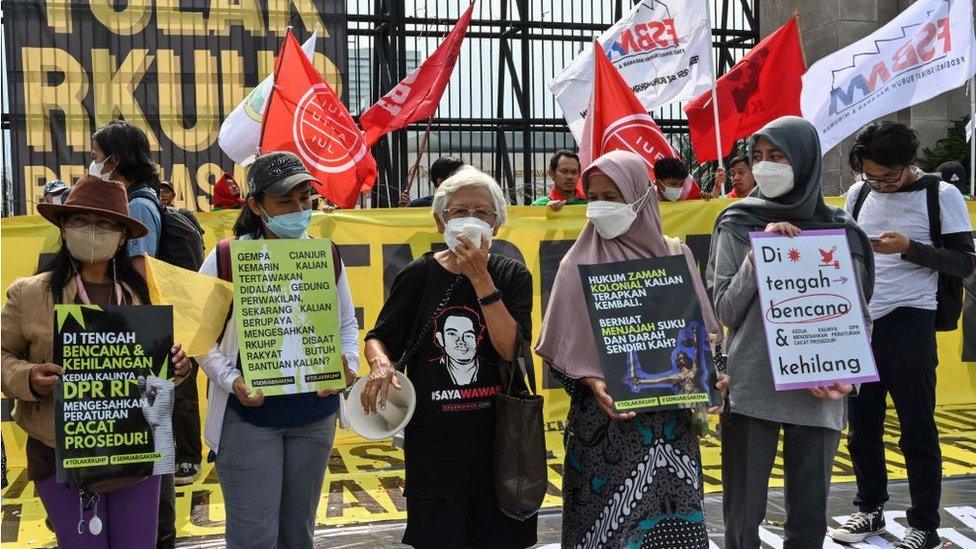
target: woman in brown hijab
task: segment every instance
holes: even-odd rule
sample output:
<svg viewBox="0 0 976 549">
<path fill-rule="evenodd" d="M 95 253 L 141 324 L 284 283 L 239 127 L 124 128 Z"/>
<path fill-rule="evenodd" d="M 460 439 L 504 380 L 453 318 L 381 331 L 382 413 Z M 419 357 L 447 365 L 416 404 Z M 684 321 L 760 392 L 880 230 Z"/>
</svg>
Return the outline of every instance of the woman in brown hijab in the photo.
<svg viewBox="0 0 976 549">
<path fill-rule="evenodd" d="M 613 150 L 598 159 L 583 172 L 583 185 L 589 201 L 587 225 L 561 263 L 552 291 L 537 350 L 572 397 L 565 440 L 566 458 L 563 480 L 563 547 L 652 547 L 687 548 L 709 547 L 703 505 L 703 488 L 697 432 L 692 409 L 639 413 L 615 413 L 593 337 L 580 331 L 588 315 L 577 266 L 674 255 L 678 242 L 669 243 L 663 233 L 656 193 L 651 192 L 644 161 L 634 153 Z M 719 328 L 689 248 L 679 245 L 689 266 L 708 332 L 718 337 Z"/>
</svg>

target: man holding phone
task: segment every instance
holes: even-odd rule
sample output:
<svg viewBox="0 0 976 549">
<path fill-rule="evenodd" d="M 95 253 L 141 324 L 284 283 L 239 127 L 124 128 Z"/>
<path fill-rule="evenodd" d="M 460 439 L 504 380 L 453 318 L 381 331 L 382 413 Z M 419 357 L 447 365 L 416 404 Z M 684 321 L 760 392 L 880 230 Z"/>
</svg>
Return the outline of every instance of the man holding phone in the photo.
<svg viewBox="0 0 976 549">
<path fill-rule="evenodd" d="M 938 534 L 941 487 L 941 456 L 937 429 L 934 419 L 937 357 L 936 328 L 957 321 L 959 310 L 952 311 L 953 296 L 940 293 L 940 276 L 965 278 L 975 270 L 972 229 L 964 199 L 957 188 L 940 180 L 940 176 L 922 173 L 914 167 L 919 144 L 915 131 L 904 125 L 883 120 L 868 125 L 858 134 L 849 156 L 850 167 L 861 175 L 848 192 L 846 209 L 870 237 L 875 255 L 876 284 L 869 306 L 874 325 L 871 342 L 881 381 L 862 385 L 858 396 L 849 400 L 849 424 L 848 447 L 854 466 L 858 490 L 854 503 L 859 509 L 842 528 L 831 529 L 827 535 L 838 541 L 854 544 L 885 530 L 883 507 L 888 498 L 885 448 L 883 443 L 886 397 L 890 393 L 897 412 L 901 434 L 899 445 L 906 461 L 912 505 L 907 511 L 908 533 L 895 548 L 912 549 L 941 547 Z"/>
</svg>

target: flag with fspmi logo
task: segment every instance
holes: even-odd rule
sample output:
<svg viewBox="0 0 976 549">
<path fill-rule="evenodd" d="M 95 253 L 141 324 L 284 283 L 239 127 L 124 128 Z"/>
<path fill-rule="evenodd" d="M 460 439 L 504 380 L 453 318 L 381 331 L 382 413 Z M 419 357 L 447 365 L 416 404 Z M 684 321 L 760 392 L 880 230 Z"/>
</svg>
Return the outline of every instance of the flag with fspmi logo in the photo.
<svg viewBox="0 0 976 549">
<path fill-rule="evenodd" d="M 615 24 L 597 38 L 612 63 L 638 98 L 646 111 L 677 101 L 691 99 L 708 90 L 711 84 L 710 29 L 707 0 L 643 0 L 635 6 Z M 587 46 L 564 70 L 553 78 L 549 86 L 561 107 L 570 129 L 578 141 L 582 138 L 583 125 L 593 80 L 593 50 Z"/>
<path fill-rule="evenodd" d="M 973 35 L 972 0 L 918 0 L 886 25 L 867 37 L 818 61 L 804 74 L 801 107 L 804 118 L 814 124 L 820 136 L 822 149 L 825 153 L 865 124 L 893 112 L 919 103 L 962 85 L 976 73 L 976 43 Z"/>
</svg>

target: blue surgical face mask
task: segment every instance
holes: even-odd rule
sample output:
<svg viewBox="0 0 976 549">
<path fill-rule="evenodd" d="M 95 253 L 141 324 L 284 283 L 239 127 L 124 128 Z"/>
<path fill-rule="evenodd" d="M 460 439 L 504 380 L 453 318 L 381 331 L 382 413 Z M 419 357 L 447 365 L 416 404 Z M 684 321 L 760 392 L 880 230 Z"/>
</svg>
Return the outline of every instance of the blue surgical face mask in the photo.
<svg viewBox="0 0 976 549">
<path fill-rule="evenodd" d="M 279 238 L 284 239 L 297 239 L 303 236 L 310 222 L 312 213 L 311 209 L 305 209 L 298 212 L 293 212 L 272 217 L 267 214 L 262 208 L 260 208 L 264 221 L 266 227 Z"/>
</svg>

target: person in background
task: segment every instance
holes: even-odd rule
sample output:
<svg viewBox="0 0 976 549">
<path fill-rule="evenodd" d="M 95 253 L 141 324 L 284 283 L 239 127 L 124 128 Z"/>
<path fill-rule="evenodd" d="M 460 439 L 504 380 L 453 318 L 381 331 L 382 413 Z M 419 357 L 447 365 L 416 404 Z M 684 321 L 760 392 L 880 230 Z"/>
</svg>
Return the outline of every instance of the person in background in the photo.
<svg viewBox="0 0 976 549">
<path fill-rule="evenodd" d="M 539 198 L 532 202 L 532 206 L 547 206 L 554 211 L 558 211 L 565 205 L 586 204 L 586 197 L 577 186 L 581 169 L 579 157 L 576 153 L 568 150 L 559 150 L 550 158 L 547 175 L 552 180 L 553 185 L 548 195 Z"/>
<path fill-rule="evenodd" d="M 744 198 L 750 195 L 756 186 L 756 182 L 751 170 L 749 159 L 744 155 L 735 157 L 728 163 L 728 168 L 731 176 L 732 184 L 732 190 L 725 196 L 728 198 Z"/>
<path fill-rule="evenodd" d="M 670 202 L 703 199 L 699 185 L 690 174 L 687 168 L 679 158 L 663 158 L 654 163 L 655 185 L 658 199 Z"/>
<path fill-rule="evenodd" d="M 28 478 L 34 482 L 60 546 L 67 548 L 151 548 L 157 544 L 157 517 L 162 476 L 148 476 L 109 493 L 99 493 L 59 484 L 56 479 L 54 399 L 52 393 L 63 371 L 61 366 L 52 362 L 54 304 L 135 305 L 150 303 L 146 281 L 134 267 L 126 246 L 126 240 L 147 234 L 146 226 L 130 216 L 125 188 L 119 183 L 85 176 L 78 181 L 64 204 L 40 204 L 37 211 L 61 230 L 60 250 L 35 276 L 16 279 L 6 293 L 8 298 L 2 309 L 2 369 L 2 391 L 14 401 L 13 419 L 28 435 L 26 446 Z M 178 383 L 188 370 L 188 360 L 177 343 L 171 350 L 171 363 Z M 104 526 L 99 533 L 89 526 L 96 516 Z"/>
<path fill-rule="evenodd" d="M 707 331 L 721 339 L 721 330 L 689 249 L 663 235 L 657 196 L 648 186 L 645 162 L 633 152 L 616 150 L 600 157 L 583 172 L 583 185 L 589 200 L 587 225 L 560 264 L 536 350 L 572 397 L 566 432 L 566 461 L 563 478 L 562 547 L 708 547 L 698 431 L 706 425 L 696 424 L 692 409 L 640 413 L 616 413 L 608 390 L 593 336 L 576 332 L 581 319 L 588 317 L 578 266 L 666 256 L 678 245 L 687 260 Z M 637 211 L 620 224 L 617 212 L 622 209 Z M 676 470 L 673 463 L 686 463 L 687 469 Z M 633 482 L 641 491 L 628 489 Z"/>
<path fill-rule="evenodd" d="M 176 442 L 176 469 L 173 481 L 177 487 L 192 484 L 199 475 L 202 458 L 201 428 L 199 414 L 199 400 L 196 382 L 196 377 L 199 366 L 196 360 L 191 358 L 186 381 L 176 386 L 173 425 Z M 159 198 L 164 207 L 172 207 L 176 192 L 169 181 L 161 181 L 159 185 Z M 177 208 L 178 212 L 194 226 L 202 236 L 205 232 L 193 212 L 184 208 Z"/>
<path fill-rule="evenodd" d="M 938 166 L 936 172 L 941 175 L 941 180 L 956 187 L 966 200 L 971 200 L 969 176 L 966 168 L 960 162 L 954 161 L 949 161 Z"/>
<path fill-rule="evenodd" d="M 845 229 L 859 280 L 866 328 L 870 331 L 871 319 L 866 304 L 874 286 L 873 254 L 867 236 L 843 210 L 825 205 L 822 195 L 822 163 L 819 137 L 812 123 L 791 115 L 771 121 L 748 140 L 758 192 L 726 207 L 716 220 L 706 274 L 720 322 L 727 327 L 727 368 L 730 379 L 727 408 L 721 419 L 721 458 L 726 549 L 753 549 L 761 546 L 759 529 L 766 513 L 768 484 L 782 430 L 786 517 L 783 548 L 822 548 L 827 530 L 826 513 L 832 468 L 845 417 L 845 396 L 853 391 L 852 385 L 841 383 L 804 390 L 775 391 L 765 335 L 749 232 L 764 231 L 793 236 L 812 229 Z"/>
<path fill-rule="evenodd" d="M 205 434 L 206 440 L 216 456 L 215 463 L 223 496 L 226 516 L 225 541 L 228 547 L 261 549 L 278 547 L 312 549 L 316 515 L 326 468 L 334 440 L 339 399 L 336 391 L 264 397 L 262 390 L 250 391 L 243 378 L 235 316 L 242 313 L 235 309 L 227 319 L 222 338 L 199 362 L 210 380 Z M 300 159 L 291 152 L 271 152 L 258 157 L 251 165 L 248 172 L 250 193 L 234 227 L 235 238 L 239 240 L 308 239 L 307 228 L 311 218 L 312 177 Z M 347 386 L 353 382 L 359 364 L 358 327 L 345 268 L 340 268 L 336 281 L 340 341 Z M 219 276 L 219 245 L 206 259 L 199 272 L 212 276 Z"/>
<path fill-rule="evenodd" d="M 507 517 L 499 509 L 493 486 L 494 395 L 501 387 L 500 361 L 513 361 L 517 346 L 531 334 L 532 276 L 522 263 L 489 251 L 492 238 L 506 219 L 505 200 L 499 185 L 489 176 L 472 167 L 463 167 L 437 189 L 432 207 L 437 230 L 444 235 L 448 249 L 429 253 L 407 265 L 397 276 L 373 329 L 366 335 L 365 354 L 372 369 L 360 403 L 368 413 L 377 413 L 377 406 L 384 406 L 390 386 L 400 388 L 393 365 L 402 359 L 417 396 L 416 410 L 405 430 L 406 501 L 407 523 L 402 543 L 419 548 L 482 548 L 514 549 L 535 545 L 537 516 L 521 521 Z"/>
<path fill-rule="evenodd" d="M 122 120 L 114 120 L 93 133 L 89 175 L 108 181 L 118 181 L 125 187 L 129 198 L 129 213 L 147 228 L 147 232 L 143 237 L 127 239 L 127 250 L 135 268 L 144 275 L 145 271 L 143 253 L 155 258 L 161 233 L 161 215 L 157 189 L 159 181 L 156 165 L 151 160 L 148 138 L 143 130 Z"/>
<path fill-rule="evenodd" d="M 63 181 L 56 179 L 45 184 L 42 197 L 39 203 L 57 204 L 61 204 L 67 199 L 69 188 Z"/>
<path fill-rule="evenodd" d="M 444 156 L 437 159 L 431 164 L 429 172 L 430 181 L 434 191 L 448 178 L 465 164 L 460 158 L 451 156 Z M 406 207 L 431 207 L 433 201 L 434 195 L 423 196 L 409 201 L 409 188 L 401 200 L 401 206 L 403 206 L 403 198 L 407 198 Z"/>
<path fill-rule="evenodd" d="M 239 186 L 231 174 L 225 172 L 217 181 L 213 187 L 212 200 L 212 210 L 217 211 L 227 209 L 241 209 L 244 203 Z"/>
<path fill-rule="evenodd" d="M 938 428 L 935 421 L 937 352 L 936 329 L 939 274 L 966 279 L 974 270 L 972 227 L 965 202 L 958 188 L 941 180 L 939 175 L 922 173 L 914 168 L 919 145 L 916 132 L 904 124 L 882 121 L 869 124 L 856 136 L 849 155 L 849 164 L 862 178 L 848 190 L 846 208 L 871 237 L 876 259 L 877 287 L 869 306 L 875 327 L 871 343 L 880 381 L 865 385 L 856 399 L 850 400 L 848 445 L 857 483 L 857 493 L 853 503 L 858 509 L 843 526 L 828 532 L 834 540 L 855 543 L 885 530 L 884 505 L 889 498 L 887 488 L 886 445 L 884 437 L 888 396 L 894 402 L 900 431 L 899 447 L 907 470 L 911 505 L 907 511 L 908 532 L 897 549 L 929 549 L 943 546 L 939 535 L 942 462 Z M 929 190 L 936 192 L 942 239 L 938 246 L 933 243 L 928 202 Z"/>
</svg>

